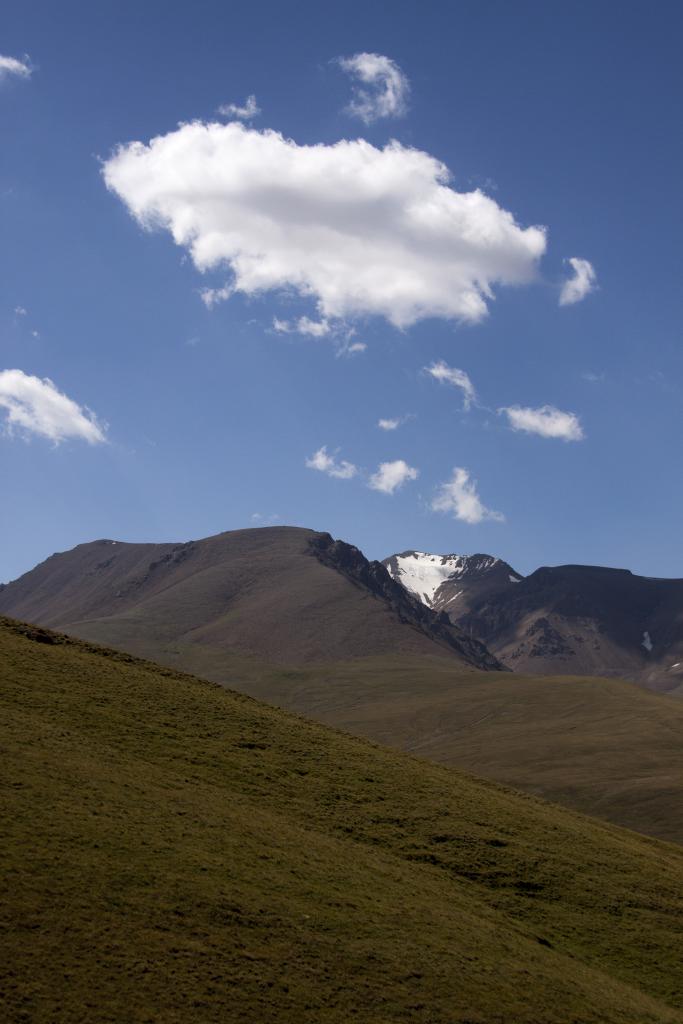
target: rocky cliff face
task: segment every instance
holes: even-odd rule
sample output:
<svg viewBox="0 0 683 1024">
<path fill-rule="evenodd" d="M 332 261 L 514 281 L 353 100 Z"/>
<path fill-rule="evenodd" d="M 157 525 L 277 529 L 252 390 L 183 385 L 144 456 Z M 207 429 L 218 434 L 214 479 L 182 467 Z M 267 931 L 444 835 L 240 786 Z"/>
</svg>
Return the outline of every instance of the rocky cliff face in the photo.
<svg viewBox="0 0 683 1024">
<path fill-rule="evenodd" d="M 453 624 L 446 613 L 432 610 L 392 578 L 385 565 L 378 561 L 369 561 L 357 547 L 332 538 L 328 533 L 315 535 L 310 542 L 311 553 L 323 564 L 341 573 L 355 585 L 365 588 L 378 598 L 387 602 L 402 622 L 409 624 L 436 642 L 450 647 L 476 667 L 488 670 L 499 670 L 504 667 L 487 649 L 484 644 L 470 636 Z"/>
</svg>

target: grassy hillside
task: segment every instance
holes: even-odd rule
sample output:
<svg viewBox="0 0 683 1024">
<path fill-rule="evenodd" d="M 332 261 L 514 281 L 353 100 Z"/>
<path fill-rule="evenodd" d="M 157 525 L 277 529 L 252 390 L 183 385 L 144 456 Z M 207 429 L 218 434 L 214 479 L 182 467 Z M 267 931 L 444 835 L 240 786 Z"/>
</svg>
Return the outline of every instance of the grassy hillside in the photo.
<svg viewBox="0 0 683 1024">
<path fill-rule="evenodd" d="M 658 838 L 683 843 L 683 701 L 657 694 L 622 680 L 566 676 L 548 677 L 472 671 L 441 657 L 385 656 L 311 666 L 275 666 L 212 646 L 174 642 L 160 650 L 154 638 L 142 639 L 129 649 L 178 669 L 185 670 L 354 734 L 507 784 Z M 119 637 L 122 648 L 129 648 L 129 638 Z"/>
<path fill-rule="evenodd" d="M 537 1024 L 683 1022 L 680 968 L 683 853 L 679 848 L 593 821 L 552 805 L 341 734 L 230 692 L 134 659 L 0 620 L 0 695 L 2 702 L 2 916 L 0 924 L 1 1020 L 46 1024 L 256 1022 L 335 1024 L 413 1021 L 423 1024 Z"/>
<path fill-rule="evenodd" d="M 438 658 L 377 658 L 291 671 L 267 671 L 247 662 L 231 666 L 230 684 L 250 694 L 353 733 L 541 795 L 574 808 L 666 840 L 683 843 L 683 701 L 655 694 L 623 681 L 584 677 L 526 677 L 515 674 L 469 672 Z M 203 667 L 218 681 L 228 666 L 207 661 Z"/>
</svg>

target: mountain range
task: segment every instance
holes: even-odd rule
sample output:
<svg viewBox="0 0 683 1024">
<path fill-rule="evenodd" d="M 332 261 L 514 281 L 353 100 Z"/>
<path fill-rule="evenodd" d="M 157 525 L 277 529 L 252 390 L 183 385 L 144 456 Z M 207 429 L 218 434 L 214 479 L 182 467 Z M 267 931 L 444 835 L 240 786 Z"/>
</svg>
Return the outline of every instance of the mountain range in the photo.
<svg viewBox="0 0 683 1024">
<path fill-rule="evenodd" d="M 200 651 L 205 660 L 213 660 L 226 650 L 282 664 L 306 664 L 388 654 L 447 656 L 484 671 L 507 668 L 525 674 L 597 675 L 624 678 L 656 690 L 683 693 L 683 580 L 641 577 L 623 569 L 573 565 L 540 568 L 526 577 L 492 554 L 434 554 L 411 550 L 369 562 L 356 547 L 323 533 L 297 528 L 273 527 L 227 532 L 201 540 L 175 544 L 132 544 L 109 540 L 94 541 L 53 556 L 16 581 L 0 587 L 0 612 L 155 657 L 187 650 L 193 653 L 185 667 L 194 671 Z"/>
<path fill-rule="evenodd" d="M 181 662 L 193 671 L 227 651 L 283 664 L 302 664 L 387 654 L 421 655 L 434 653 L 478 669 L 497 670 L 503 667 L 478 640 L 452 623 L 446 614 L 432 610 L 395 582 L 381 563 L 367 561 L 358 549 L 326 534 L 298 528 L 276 527 L 227 532 L 198 541 L 178 544 L 133 544 L 101 539 L 52 556 L 28 573 L 0 590 L 0 613 L 62 630 L 87 639 L 161 659 L 179 652 Z M 189 661 L 183 661 L 182 652 L 189 652 Z"/>
<path fill-rule="evenodd" d="M 383 562 L 392 577 L 429 608 L 446 613 L 454 625 L 482 641 L 501 662 L 514 671 L 526 673 L 616 676 L 632 680 L 653 689 L 683 692 L 683 580 L 641 577 L 623 569 L 574 565 L 540 568 L 525 578 L 502 560 L 482 553 L 468 556 L 407 551 L 389 557 Z"/>
<path fill-rule="evenodd" d="M 540 659 L 531 660 L 535 672 L 510 671 L 462 624 L 476 609 L 527 591 L 532 583 L 492 556 L 425 556 L 425 566 L 409 552 L 388 560 L 388 566 L 366 560 L 357 548 L 310 530 L 274 527 L 224 533 L 200 541 L 177 544 L 131 544 L 102 539 L 53 556 L 0 591 L 0 612 L 183 670 L 355 734 L 502 782 L 661 838 L 683 842 L 683 702 L 618 679 L 568 673 L 566 662 L 549 660 L 546 674 L 538 674 Z M 458 604 L 463 617 L 452 624 L 446 609 Z M 397 578 L 397 568 L 413 569 Z M 613 669 L 600 665 L 602 677 Z"/>
</svg>

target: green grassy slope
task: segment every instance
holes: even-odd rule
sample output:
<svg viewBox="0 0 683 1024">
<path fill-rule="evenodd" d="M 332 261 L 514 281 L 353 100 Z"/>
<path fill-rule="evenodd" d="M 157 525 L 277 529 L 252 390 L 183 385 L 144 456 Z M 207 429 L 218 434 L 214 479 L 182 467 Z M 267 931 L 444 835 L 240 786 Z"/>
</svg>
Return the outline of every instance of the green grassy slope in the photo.
<svg viewBox="0 0 683 1024">
<path fill-rule="evenodd" d="M 235 664 L 231 684 L 250 694 L 353 733 L 541 795 L 574 808 L 666 840 L 683 843 L 683 703 L 619 680 L 583 677 L 527 677 L 509 673 L 477 673 L 458 668 L 439 658 L 408 659 L 404 657 L 369 659 L 292 671 L 263 669 L 248 663 Z M 208 674 L 219 667 L 206 663 Z"/>
<path fill-rule="evenodd" d="M 0 620 L 2 903 L 0 924 L 1 1020 L 40 1024 L 246 1021 L 387 1024 L 404 1020 L 429 1024 L 548 1024 L 683 1021 L 680 969 L 683 852 L 676 847 L 593 821 L 563 809 L 330 730 L 197 680 L 79 642 L 50 643 L 51 634 Z"/>
<path fill-rule="evenodd" d="M 668 841 L 683 843 L 683 702 L 617 679 L 563 676 L 551 677 L 475 672 L 441 657 L 384 656 L 310 666 L 277 666 L 210 646 L 177 642 L 159 649 L 154 640 L 130 645 L 130 639 L 122 636 L 116 642 L 140 655 L 206 678 L 352 733 L 543 796 L 573 808 Z"/>
</svg>

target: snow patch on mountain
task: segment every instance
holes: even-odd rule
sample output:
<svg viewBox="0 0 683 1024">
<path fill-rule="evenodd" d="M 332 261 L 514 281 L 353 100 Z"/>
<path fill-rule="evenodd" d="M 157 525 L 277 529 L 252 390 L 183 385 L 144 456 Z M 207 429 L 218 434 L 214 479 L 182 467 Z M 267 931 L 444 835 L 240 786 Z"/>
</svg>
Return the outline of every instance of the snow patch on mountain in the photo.
<svg viewBox="0 0 683 1024">
<path fill-rule="evenodd" d="M 485 555 L 473 555 L 469 556 L 454 554 L 443 555 L 417 551 L 409 551 L 390 557 L 384 563 L 392 577 L 427 605 L 433 607 L 437 593 L 444 583 L 475 576 L 479 577 L 501 564 L 500 559 Z M 464 591 L 460 589 L 449 597 L 448 604 L 452 604 Z M 509 575 L 510 582 L 518 582 L 520 578 Z"/>
<path fill-rule="evenodd" d="M 389 572 L 395 579 L 427 605 L 431 606 L 436 592 L 443 582 L 462 571 L 462 559 L 458 556 L 452 557 L 436 555 L 416 551 L 393 557 Z"/>
</svg>

